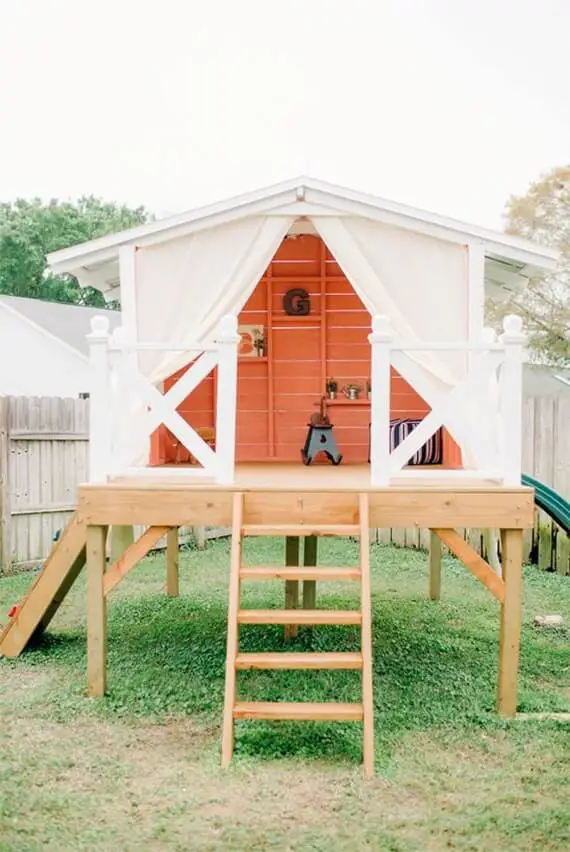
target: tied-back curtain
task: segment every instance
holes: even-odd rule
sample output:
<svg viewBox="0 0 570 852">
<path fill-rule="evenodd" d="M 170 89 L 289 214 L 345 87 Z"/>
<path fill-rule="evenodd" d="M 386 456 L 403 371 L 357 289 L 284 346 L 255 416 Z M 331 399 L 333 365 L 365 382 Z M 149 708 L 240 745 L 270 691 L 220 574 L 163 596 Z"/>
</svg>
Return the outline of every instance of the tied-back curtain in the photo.
<svg viewBox="0 0 570 852">
<path fill-rule="evenodd" d="M 394 330 L 394 338 L 413 342 L 447 342 L 468 340 L 468 291 L 464 247 L 359 217 L 314 216 L 312 221 L 331 252 L 370 313 L 387 315 Z M 445 352 L 413 351 L 408 355 L 417 364 L 416 371 L 422 380 L 422 387 L 416 386 L 416 390 L 429 401 L 447 391 L 465 377 L 467 370 L 467 359 L 464 352 Z M 473 445 L 472 417 L 470 411 L 451 415 L 447 425 L 460 446 L 467 465 L 476 463 L 469 448 Z"/>
<path fill-rule="evenodd" d="M 417 342 L 435 342 L 468 341 L 465 247 L 358 217 L 314 217 L 314 224 L 370 313 L 387 315 L 397 338 Z M 450 352 L 433 353 L 417 351 L 412 356 L 426 371 L 446 385 L 455 384 L 466 372 L 466 359 L 463 353 Z"/>
<path fill-rule="evenodd" d="M 257 216 L 247 218 L 225 225 L 202 230 L 186 237 L 139 249 L 136 256 L 136 290 L 137 336 L 139 342 L 166 343 L 210 343 L 214 339 L 217 326 L 223 314 L 238 314 L 254 289 L 295 218 L 286 216 L 268 217 Z M 154 382 L 162 381 L 192 360 L 192 356 L 185 352 L 147 351 L 139 353 L 139 368 Z"/>
</svg>

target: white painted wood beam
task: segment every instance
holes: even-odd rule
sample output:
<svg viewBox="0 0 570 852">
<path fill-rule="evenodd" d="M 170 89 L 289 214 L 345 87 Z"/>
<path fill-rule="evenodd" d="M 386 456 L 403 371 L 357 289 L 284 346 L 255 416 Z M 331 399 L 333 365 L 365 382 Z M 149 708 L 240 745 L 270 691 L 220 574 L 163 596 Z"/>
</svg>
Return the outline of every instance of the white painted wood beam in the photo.
<svg viewBox="0 0 570 852">
<path fill-rule="evenodd" d="M 119 251 L 119 268 L 120 286 L 121 318 L 126 340 L 132 344 L 137 342 L 138 338 L 137 326 L 136 289 L 136 245 L 123 245 Z"/>
</svg>

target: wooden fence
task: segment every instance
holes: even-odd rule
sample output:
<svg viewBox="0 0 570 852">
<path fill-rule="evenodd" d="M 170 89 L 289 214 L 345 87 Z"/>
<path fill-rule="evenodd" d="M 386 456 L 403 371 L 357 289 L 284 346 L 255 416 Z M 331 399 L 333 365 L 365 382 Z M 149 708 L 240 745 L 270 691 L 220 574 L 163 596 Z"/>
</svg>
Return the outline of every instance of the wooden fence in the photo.
<svg viewBox="0 0 570 852">
<path fill-rule="evenodd" d="M 565 500 L 570 500 L 570 395 L 530 397 L 524 401 L 523 414 L 523 471 L 557 491 Z M 543 569 L 570 576 L 570 543 L 568 535 L 557 526 L 544 512 L 536 511 L 534 531 L 526 537 L 527 555 L 531 561 Z"/>
<path fill-rule="evenodd" d="M 34 566 L 43 560 L 50 550 L 55 532 L 63 527 L 76 503 L 78 484 L 87 479 L 88 449 L 88 401 L 79 399 L 0 397 L 0 564 L 5 571 Z M 545 397 L 526 398 L 523 411 L 523 470 L 558 491 L 568 499 L 570 495 L 570 397 Z M 568 537 L 543 512 L 536 512 L 535 528 L 526 537 L 526 558 L 547 570 L 570 574 L 570 549 Z M 372 540 L 415 548 L 428 548 L 428 531 L 413 529 L 384 529 L 373 532 Z M 464 530 L 465 537 L 486 557 L 485 541 L 481 530 Z"/>
<path fill-rule="evenodd" d="M 88 400 L 79 399 L 0 397 L 0 563 L 6 571 L 35 565 L 49 553 L 55 532 L 63 527 L 76 505 L 78 483 L 86 480 L 88 459 Z"/>
</svg>

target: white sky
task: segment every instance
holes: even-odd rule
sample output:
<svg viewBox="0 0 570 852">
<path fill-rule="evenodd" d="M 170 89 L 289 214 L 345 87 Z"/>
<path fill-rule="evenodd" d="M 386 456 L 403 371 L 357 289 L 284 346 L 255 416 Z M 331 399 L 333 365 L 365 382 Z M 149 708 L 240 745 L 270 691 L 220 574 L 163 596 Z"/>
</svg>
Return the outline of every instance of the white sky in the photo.
<svg viewBox="0 0 570 852">
<path fill-rule="evenodd" d="M 143 203 L 158 215 L 173 213 L 302 173 L 482 224 L 499 227 L 505 200 L 549 168 L 570 161 L 570 63 L 568 59 L 569 0 L 180 0 L 0 0 L 0 200 L 31 196 L 71 198 L 88 192 L 134 205 Z"/>
</svg>

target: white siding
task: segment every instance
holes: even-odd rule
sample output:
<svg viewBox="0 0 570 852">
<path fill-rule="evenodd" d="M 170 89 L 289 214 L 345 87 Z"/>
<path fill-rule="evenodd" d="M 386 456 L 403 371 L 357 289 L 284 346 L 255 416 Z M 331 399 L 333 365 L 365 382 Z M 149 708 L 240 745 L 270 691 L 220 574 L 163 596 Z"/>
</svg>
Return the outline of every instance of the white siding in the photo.
<svg viewBox="0 0 570 852">
<path fill-rule="evenodd" d="M 89 361 L 78 352 L 43 331 L 13 311 L 4 309 L 0 302 L 0 396 L 45 396 L 76 397 L 80 393 L 89 391 Z"/>
</svg>

